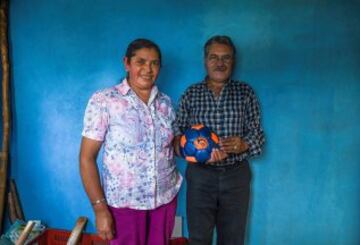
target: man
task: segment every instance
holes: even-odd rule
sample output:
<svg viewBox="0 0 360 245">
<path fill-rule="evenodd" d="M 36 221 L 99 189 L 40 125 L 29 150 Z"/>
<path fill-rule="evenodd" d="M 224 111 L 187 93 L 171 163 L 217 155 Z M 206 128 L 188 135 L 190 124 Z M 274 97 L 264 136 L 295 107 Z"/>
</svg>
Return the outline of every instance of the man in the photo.
<svg viewBox="0 0 360 245">
<path fill-rule="evenodd" d="M 260 111 L 258 101 L 252 88 L 245 83 L 232 80 L 231 77 L 235 61 L 236 50 L 230 38 L 226 36 L 214 36 L 207 41 L 204 47 L 204 59 L 207 76 L 203 81 L 189 87 L 181 98 L 175 125 L 177 129 L 175 144 L 178 152 L 179 137 L 191 125 L 202 123 L 218 134 L 220 138 L 220 150 L 213 152 L 211 160 L 206 165 L 189 164 L 186 171 L 187 185 L 187 214 L 190 244 L 211 244 L 214 227 L 217 231 L 217 243 L 227 245 L 244 243 L 250 192 L 251 173 L 247 159 L 261 153 L 261 148 L 264 143 L 264 135 L 260 123 Z"/>
</svg>

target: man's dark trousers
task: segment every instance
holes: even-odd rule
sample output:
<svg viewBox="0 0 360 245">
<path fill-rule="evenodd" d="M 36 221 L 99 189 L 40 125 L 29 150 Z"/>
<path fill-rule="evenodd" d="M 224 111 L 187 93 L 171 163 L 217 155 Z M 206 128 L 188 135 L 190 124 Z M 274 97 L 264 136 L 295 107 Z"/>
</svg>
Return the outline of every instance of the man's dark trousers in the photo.
<svg viewBox="0 0 360 245">
<path fill-rule="evenodd" d="M 247 161 L 242 161 L 231 166 L 219 167 L 205 165 L 189 164 L 186 171 L 187 187 L 187 215 L 190 245 L 208 245 L 212 244 L 214 226 L 216 226 L 217 232 L 217 245 L 239 245 L 244 244 L 245 233 L 250 192 L 251 172 Z"/>
</svg>

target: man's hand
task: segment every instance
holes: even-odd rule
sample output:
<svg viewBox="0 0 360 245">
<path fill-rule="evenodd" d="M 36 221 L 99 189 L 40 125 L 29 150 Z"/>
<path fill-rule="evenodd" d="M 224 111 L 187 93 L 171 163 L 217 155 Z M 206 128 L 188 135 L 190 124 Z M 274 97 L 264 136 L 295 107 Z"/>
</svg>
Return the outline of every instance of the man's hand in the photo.
<svg viewBox="0 0 360 245">
<path fill-rule="evenodd" d="M 234 154 L 239 154 L 245 152 L 249 147 L 247 143 L 239 137 L 237 136 L 230 136 L 232 137 L 221 138 L 219 145 L 220 145 L 220 149 L 229 154 L 231 153 Z"/>
<path fill-rule="evenodd" d="M 225 151 L 221 150 L 222 149 L 213 148 L 212 152 L 211 153 L 211 157 L 206 163 L 206 164 L 220 161 L 224 160 L 228 155 Z"/>
<path fill-rule="evenodd" d="M 112 240 L 114 237 L 114 224 L 112 216 L 106 205 L 107 204 L 99 204 L 99 207 L 95 207 L 94 209 L 96 217 L 96 226 L 98 235 L 104 240 Z"/>
</svg>

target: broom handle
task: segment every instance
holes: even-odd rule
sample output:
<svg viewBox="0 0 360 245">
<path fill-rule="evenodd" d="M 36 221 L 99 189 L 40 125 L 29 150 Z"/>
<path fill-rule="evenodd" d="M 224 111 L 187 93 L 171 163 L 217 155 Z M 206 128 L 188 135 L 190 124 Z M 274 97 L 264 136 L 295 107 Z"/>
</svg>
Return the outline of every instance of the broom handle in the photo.
<svg viewBox="0 0 360 245">
<path fill-rule="evenodd" d="M 67 245 L 77 245 L 80 239 L 83 229 L 84 229 L 87 222 L 87 218 L 85 217 L 79 217 L 74 228 L 73 229 L 67 242 Z"/>
<path fill-rule="evenodd" d="M 16 242 L 15 245 L 22 245 L 26 242 L 26 238 L 27 239 L 35 224 L 35 222 L 33 221 L 28 221 L 25 227 L 25 228 Z"/>
</svg>

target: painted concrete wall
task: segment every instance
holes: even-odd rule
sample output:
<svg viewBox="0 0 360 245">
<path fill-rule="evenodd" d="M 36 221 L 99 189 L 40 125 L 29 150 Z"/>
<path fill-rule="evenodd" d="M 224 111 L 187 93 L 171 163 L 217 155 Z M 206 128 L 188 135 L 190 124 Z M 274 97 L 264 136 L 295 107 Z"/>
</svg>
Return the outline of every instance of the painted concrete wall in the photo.
<svg viewBox="0 0 360 245">
<path fill-rule="evenodd" d="M 53 228 L 71 229 L 78 216 L 83 215 L 91 218 L 87 231 L 95 231 L 92 211 L 81 184 L 78 167 L 78 155 L 84 110 L 88 99 L 95 90 L 116 84 L 124 76 L 122 57 L 129 42 L 138 37 L 150 38 L 159 44 L 162 50 L 164 63 L 158 83 L 159 87 L 171 96 L 175 105 L 186 87 L 204 77 L 202 45 L 213 34 L 227 34 L 233 38 L 241 56 L 234 76 L 250 83 L 255 89 L 261 101 L 263 120 L 267 141 L 265 152 L 261 157 L 253 160 L 253 192 L 248 237 L 248 244 L 360 244 L 360 208 L 360 158 L 358 152 L 360 148 L 360 54 L 360 1 L 309 1 L 305 0 L 285 1 L 266 0 L 258 1 L 213 0 L 207 1 L 126 1 L 34 0 L 30 1 L 10 0 L 10 34 L 12 69 L 13 132 L 12 137 L 11 173 L 17 182 L 26 217 L 30 219 L 40 219 Z M 185 185 L 180 194 L 178 214 L 185 217 Z M 182 173 L 186 166 L 180 159 L 177 163 Z"/>
</svg>

